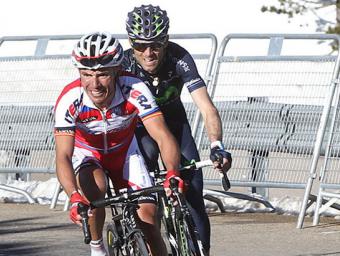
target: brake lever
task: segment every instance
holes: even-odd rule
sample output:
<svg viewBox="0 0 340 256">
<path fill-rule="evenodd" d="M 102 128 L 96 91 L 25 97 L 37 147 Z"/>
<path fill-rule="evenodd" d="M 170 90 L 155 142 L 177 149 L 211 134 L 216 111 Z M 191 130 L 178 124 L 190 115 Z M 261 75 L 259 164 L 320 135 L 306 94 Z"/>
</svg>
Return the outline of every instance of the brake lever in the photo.
<svg viewBox="0 0 340 256">
<path fill-rule="evenodd" d="M 230 181 L 228 177 L 226 172 L 222 171 L 220 175 L 222 179 L 222 188 L 225 190 L 223 191 L 228 191 L 231 187 Z M 221 167 L 223 162 L 223 157 L 219 156 L 221 155 L 215 154 L 214 157 L 215 157 L 215 161 L 218 161 L 219 163 L 219 167 Z"/>
<path fill-rule="evenodd" d="M 81 223 L 82 221 L 82 228 L 84 236 L 84 242 L 85 244 L 89 244 L 92 239 L 89 227 L 88 218 L 89 220 L 88 213 L 89 206 L 86 205 L 82 203 L 79 203 L 78 206 L 78 213 L 82 218 Z"/>
</svg>

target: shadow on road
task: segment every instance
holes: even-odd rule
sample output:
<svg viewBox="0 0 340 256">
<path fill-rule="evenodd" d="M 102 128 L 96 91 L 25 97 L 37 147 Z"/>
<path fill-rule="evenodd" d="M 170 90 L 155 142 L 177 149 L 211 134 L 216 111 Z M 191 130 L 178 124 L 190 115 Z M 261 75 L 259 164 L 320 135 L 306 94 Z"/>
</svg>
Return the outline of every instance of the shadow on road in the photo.
<svg viewBox="0 0 340 256">
<path fill-rule="evenodd" d="M 43 252 L 45 252 L 48 250 L 45 246 L 39 245 L 32 243 L 24 243 L 20 242 L 20 243 L 13 241 L 14 242 L 6 243 L 0 243 L 0 256 L 19 255 L 38 255 Z"/>
<path fill-rule="evenodd" d="M 55 230 L 69 228 L 67 227 L 73 228 L 73 224 L 52 224 L 49 222 L 44 222 L 43 220 L 47 218 L 46 216 L 35 216 L 37 217 L 27 218 L 21 218 L 11 219 L 4 221 L 0 221 L 0 235 L 13 234 L 13 233 L 17 234 L 21 233 L 34 232 L 46 230 Z M 39 223 L 38 225 L 36 224 Z M 0 244 L 1 246 L 1 241 Z"/>
</svg>

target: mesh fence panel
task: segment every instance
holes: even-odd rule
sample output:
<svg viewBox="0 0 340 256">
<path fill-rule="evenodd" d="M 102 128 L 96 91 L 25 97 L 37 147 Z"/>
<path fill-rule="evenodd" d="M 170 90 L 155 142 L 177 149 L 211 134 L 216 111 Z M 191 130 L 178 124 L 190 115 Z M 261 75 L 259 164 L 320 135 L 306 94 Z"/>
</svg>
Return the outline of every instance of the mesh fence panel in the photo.
<svg viewBox="0 0 340 256">
<path fill-rule="evenodd" d="M 215 89 L 213 99 L 220 113 L 223 124 L 223 141 L 226 147 L 233 155 L 233 167 L 229 173 L 230 179 L 234 185 L 250 186 L 304 188 L 309 174 L 313 151 L 324 105 L 331 85 L 336 59 L 328 56 L 315 56 L 311 58 L 296 57 L 284 58 L 277 57 L 273 58 L 237 58 L 219 57 L 219 64 L 215 75 Z M 207 134 L 203 131 L 200 144 L 201 152 L 201 158 L 208 158 L 210 152 L 209 147 L 210 143 L 207 138 Z M 213 184 L 220 183 L 218 174 L 212 170 L 203 173 L 206 181 Z M 321 154 L 325 154 L 325 147 L 323 147 Z"/>
<path fill-rule="evenodd" d="M 62 53 L 70 53 L 69 46 L 74 44 L 78 36 L 50 36 L 47 40 L 46 53 L 52 56 L 32 56 L 28 54 L 17 57 L 13 56 L 0 58 L 0 172 L 20 170 L 22 172 L 53 172 L 55 169 L 53 129 L 54 125 L 53 114 L 53 107 L 63 87 L 79 77 L 77 69 L 72 64 L 68 55 Z M 183 41 L 192 46 L 197 46 L 194 42 L 199 42 L 202 38 L 206 41 L 205 46 L 200 48 L 200 52 L 194 52 L 193 57 L 201 76 L 206 79 L 208 66 L 215 54 L 214 41 L 215 37 L 211 35 L 171 35 L 173 42 Z M 196 109 L 186 88 L 184 88 L 181 96 L 186 108 L 190 122 L 194 121 Z M 4 42 L 20 42 L 21 48 L 35 40 L 40 40 L 39 36 L 27 39 L 23 38 L 6 38 Z M 63 39 L 71 39 L 66 51 L 64 46 L 55 47 L 58 51 L 63 50 L 56 55 L 49 51 L 54 42 L 60 43 Z M 128 45 L 126 36 L 117 35 L 125 49 Z M 2 51 L 2 55 L 7 55 Z M 10 51 L 15 54 L 14 50 Z"/>
<path fill-rule="evenodd" d="M 332 107 L 331 115 L 333 115 L 331 120 L 329 121 L 328 128 L 333 127 L 333 129 L 325 135 L 325 143 L 327 151 L 322 163 L 320 182 L 322 188 L 329 189 L 333 189 L 340 190 L 340 119 L 340 115 L 339 113 L 340 109 L 339 105 L 336 107 Z M 335 109 L 337 113 L 333 113 Z M 339 88 L 336 89 L 339 90 Z"/>
<path fill-rule="evenodd" d="M 53 112 L 53 107 L 58 96 L 64 86 L 71 81 L 77 78 L 77 70 L 73 67 L 69 58 L 50 58 L 46 59 L 40 59 L 0 61 L 0 103 L 1 101 L 0 112 L 1 117 L 0 126 L 0 148 L 4 156 L 0 164 L 1 169 L 9 170 L 13 169 L 42 170 L 54 171 L 54 146 L 53 129 L 54 125 Z"/>
</svg>

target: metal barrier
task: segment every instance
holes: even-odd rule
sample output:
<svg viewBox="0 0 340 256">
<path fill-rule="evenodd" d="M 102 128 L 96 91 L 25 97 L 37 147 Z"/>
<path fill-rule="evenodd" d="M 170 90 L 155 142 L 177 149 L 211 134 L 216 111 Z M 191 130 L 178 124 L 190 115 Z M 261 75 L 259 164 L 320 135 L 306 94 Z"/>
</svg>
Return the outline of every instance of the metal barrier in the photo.
<svg viewBox="0 0 340 256">
<path fill-rule="evenodd" d="M 72 64 L 69 56 L 74 45 L 81 35 L 68 35 L 50 36 L 1 37 L 0 43 L 0 150 L 6 157 L 0 161 L 0 173 L 17 173 L 25 175 L 32 173 L 55 173 L 55 160 L 53 130 L 54 123 L 53 118 L 53 107 L 58 96 L 63 87 L 78 77 L 77 71 Z M 192 55 L 197 65 L 199 72 L 208 84 L 211 79 L 212 66 L 217 47 L 217 40 L 214 34 L 171 34 L 170 40 L 177 42 L 188 50 Z M 196 107 L 187 104 L 188 116 L 195 132 L 199 119 Z M 127 36 L 123 34 L 116 34 L 115 37 L 119 39 L 125 50 L 129 47 Z M 181 97 L 184 102 L 193 102 L 185 88 Z M 2 185 L 0 189 L 6 189 L 13 192 L 13 188 Z M 16 190 L 32 201 L 24 191 Z"/>
<path fill-rule="evenodd" d="M 223 121 L 224 135 L 223 141 L 234 156 L 233 167 L 229 174 L 233 186 L 251 187 L 252 191 L 268 196 L 268 188 L 289 188 L 306 189 L 297 227 L 301 227 L 310 196 L 312 184 L 317 175 L 317 165 L 320 155 L 322 160 L 321 182 L 316 213 L 326 197 L 340 198 L 337 193 L 329 194 L 328 189 L 339 189 L 340 179 L 338 172 L 339 143 L 338 102 L 340 92 L 338 87 L 339 55 L 331 55 L 321 50 L 324 44 L 330 42 L 339 46 L 339 37 L 334 35 L 232 34 L 225 37 L 219 48 L 217 57 L 213 63 L 217 45 L 216 37 L 211 34 L 190 34 L 186 35 L 171 35 L 171 40 L 177 41 L 192 53 L 200 73 L 205 79 L 210 93 Z M 52 108 L 59 93 L 65 85 L 78 77 L 77 71 L 72 65 L 69 57 L 72 47 L 80 35 L 60 36 L 6 37 L 0 38 L 0 149 L 5 157 L 0 160 L 0 173 L 54 173 L 55 169 Z M 187 91 L 183 91 L 182 95 L 202 159 L 209 157 L 209 142 L 198 112 Z M 204 172 L 204 184 L 220 185 L 220 179 L 215 171 Z M 24 191 L 0 184 L 0 188 L 23 194 L 30 202 L 35 201 Z M 305 54 L 309 41 L 324 43 L 314 46 L 311 54 Z M 32 46 L 33 53 L 20 52 L 29 41 Z M 125 49 L 128 44 L 126 35 L 117 35 Z M 290 54 L 286 44 L 295 47 L 294 51 L 302 51 L 300 55 Z M 4 46 L 16 42 L 12 55 L 4 56 L 12 52 Z M 234 55 L 233 48 L 246 51 Z M 196 40 L 205 40 L 203 48 Z M 51 207 L 56 203 L 56 191 Z M 335 201 L 331 199 L 326 206 Z"/>
<path fill-rule="evenodd" d="M 333 92 L 334 82 L 339 72 L 338 55 L 330 55 L 322 48 L 324 44 L 331 43 L 339 46 L 339 36 L 315 34 L 307 35 L 273 34 L 232 34 L 225 37 L 219 47 L 213 74 L 213 86 L 211 93 L 213 100 L 220 112 L 223 123 L 224 136 L 223 140 L 227 149 L 233 153 L 233 166 L 229 173 L 232 186 L 251 187 L 253 192 L 268 196 L 268 188 L 284 188 L 305 189 L 308 181 L 315 172 L 315 163 L 318 159 L 320 154 L 326 154 L 327 146 L 322 146 L 322 138 L 327 130 L 319 128 L 326 126 L 330 96 Z M 209 142 L 202 126 L 198 138 L 201 157 L 205 159 L 209 154 Z M 204 173 L 204 180 L 206 184 L 220 184 L 220 177 L 212 170 Z M 305 53 L 310 42 L 314 42 L 315 45 L 309 54 Z M 294 48 L 294 55 L 287 45 Z M 233 54 L 233 45 L 235 50 L 241 53 Z"/>
<path fill-rule="evenodd" d="M 333 102 L 330 98 L 329 115 L 330 117 L 326 129 L 328 128 L 330 132 L 326 134 L 324 141 L 325 143 L 326 150 L 322 163 L 319 178 L 319 188 L 315 208 L 313 221 L 313 225 L 318 225 L 320 214 L 330 207 L 340 210 L 340 207 L 338 203 L 340 198 L 340 144 L 339 146 L 340 138 L 340 119 L 339 112 L 340 108 L 339 101 L 340 94 L 339 85 L 339 81 L 338 77 L 334 81 L 332 90 L 334 91 Z M 302 220 L 303 212 L 301 212 L 301 220 L 298 224 L 298 227 L 302 227 Z M 304 201 L 306 204 L 308 191 L 306 190 Z M 310 173 L 314 175 L 314 172 Z"/>
</svg>

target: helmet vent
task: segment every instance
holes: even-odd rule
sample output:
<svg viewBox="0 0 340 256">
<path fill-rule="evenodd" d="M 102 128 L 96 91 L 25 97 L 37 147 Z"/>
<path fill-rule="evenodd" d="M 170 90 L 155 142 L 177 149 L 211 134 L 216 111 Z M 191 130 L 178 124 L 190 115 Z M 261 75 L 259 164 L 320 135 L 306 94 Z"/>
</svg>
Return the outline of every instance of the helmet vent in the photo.
<svg viewBox="0 0 340 256">
<path fill-rule="evenodd" d="M 91 45 L 90 50 L 90 56 L 95 56 L 96 46 L 95 45 Z"/>
<path fill-rule="evenodd" d="M 144 16 L 147 17 L 151 15 L 149 10 L 147 10 L 144 12 Z"/>
</svg>

